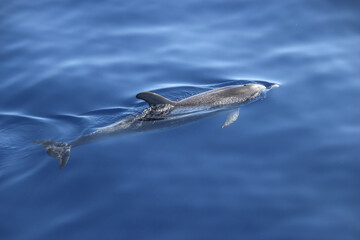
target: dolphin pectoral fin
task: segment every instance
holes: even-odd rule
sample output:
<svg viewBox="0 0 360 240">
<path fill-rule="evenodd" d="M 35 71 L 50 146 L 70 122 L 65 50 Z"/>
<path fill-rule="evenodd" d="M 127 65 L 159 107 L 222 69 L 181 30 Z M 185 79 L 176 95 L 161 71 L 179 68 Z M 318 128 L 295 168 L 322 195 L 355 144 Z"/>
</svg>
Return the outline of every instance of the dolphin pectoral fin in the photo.
<svg viewBox="0 0 360 240">
<path fill-rule="evenodd" d="M 227 127 L 236 121 L 239 115 L 240 108 L 236 109 L 232 111 L 227 114 L 225 122 L 222 126 L 222 128 L 223 128 Z"/>
<path fill-rule="evenodd" d="M 177 103 L 175 102 L 170 100 L 162 96 L 155 93 L 149 92 L 142 92 L 138 94 L 137 93 L 136 98 L 141 99 L 145 101 L 151 106 L 153 106 L 163 104 L 175 105 Z"/>
</svg>

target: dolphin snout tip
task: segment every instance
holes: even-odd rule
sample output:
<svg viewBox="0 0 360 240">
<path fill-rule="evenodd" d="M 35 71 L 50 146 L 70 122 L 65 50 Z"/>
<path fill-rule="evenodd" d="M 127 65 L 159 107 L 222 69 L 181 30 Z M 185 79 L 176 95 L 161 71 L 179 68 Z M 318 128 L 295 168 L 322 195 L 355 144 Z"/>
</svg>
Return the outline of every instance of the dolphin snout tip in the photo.
<svg viewBox="0 0 360 240">
<path fill-rule="evenodd" d="M 281 85 L 277 84 L 273 84 L 267 87 L 267 89 L 270 89 L 277 88 Z"/>
</svg>

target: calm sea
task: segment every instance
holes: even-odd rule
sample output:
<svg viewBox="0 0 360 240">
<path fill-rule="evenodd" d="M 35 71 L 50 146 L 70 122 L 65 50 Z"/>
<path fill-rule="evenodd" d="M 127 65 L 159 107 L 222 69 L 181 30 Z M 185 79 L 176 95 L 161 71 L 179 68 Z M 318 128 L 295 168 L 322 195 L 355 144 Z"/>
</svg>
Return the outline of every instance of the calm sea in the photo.
<svg viewBox="0 0 360 240">
<path fill-rule="evenodd" d="M 196 240 L 239 239 L 306 240 L 310 239 L 343 240 L 360 240 L 360 5 L 358 1 L 283 0 L 258 1 L 226 0 L 141 1 L 5 0 L 0 2 L 0 240 L 77 239 L 133 239 Z M 270 91 L 266 99 L 241 108 L 238 121 L 226 129 L 221 128 L 226 116 L 221 114 L 191 124 L 164 130 L 135 134 L 82 146 L 73 150 L 68 165 L 59 171 L 57 161 L 32 141 L 43 139 L 67 141 L 117 121 L 146 106 L 134 96 L 141 91 L 155 91 L 173 100 L 181 99 L 209 89 L 234 83 L 240 80 L 259 80 L 279 83 L 281 87 Z"/>
</svg>

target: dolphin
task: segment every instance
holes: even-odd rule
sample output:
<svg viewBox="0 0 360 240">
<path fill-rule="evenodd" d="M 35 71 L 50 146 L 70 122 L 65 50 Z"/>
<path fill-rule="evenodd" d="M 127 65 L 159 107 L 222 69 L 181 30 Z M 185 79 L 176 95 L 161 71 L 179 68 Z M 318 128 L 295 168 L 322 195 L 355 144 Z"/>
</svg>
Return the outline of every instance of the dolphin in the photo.
<svg viewBox="0 0 360 240">
<path fill-rule="evenodd" d="M 134 116 L 129 116 L 110 125 L 101 128 L 89 134 L 78 137 L 69 143 L 50 140 L 33 141 L 45 148 L 48 155 L 59 160 L 60 169 L 66 166 L 70 157 L 70 152 L 72 148 L 116 136 L 156 129 L 180 125 L 206 117 L 222 111 L 229 111 L 222 128 L 227 127 L 236 121 L 239 115 L 239 106 L 253 102 L 263 96 L 265 91 L 280 86 L 277 84 L 271 84 L 267 86 L 257 83 L 249 83 L 251 84 L 236 85 L 228 86 L 208 91 L 188 97 L 179 101 L 173 101 L 155 93 L 151 92 L 142 92 L 136 95 L 136 98 L 141 99 L 147 102 L 149 107 L 139 114 Z"/>
</svg>

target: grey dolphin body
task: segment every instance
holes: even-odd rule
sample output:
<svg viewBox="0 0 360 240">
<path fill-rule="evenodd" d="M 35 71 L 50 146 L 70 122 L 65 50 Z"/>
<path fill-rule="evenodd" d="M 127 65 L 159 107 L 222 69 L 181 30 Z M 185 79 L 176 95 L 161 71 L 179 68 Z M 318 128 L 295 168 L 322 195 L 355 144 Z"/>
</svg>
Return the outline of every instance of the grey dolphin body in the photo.
<svg viewBox="0 0 360 240">
<path fill-rule="evenodd" d="M 240 105 L 254 101 L 259 98 L 266 89 L 270 89 L 279 85 L 273 84 L 267 87 L 261 84 L 251 84 L 229 86 L 201 93 L 184 99 L 179 101 L 172 101 L 155 93 L 149 92 L 143 92 L 136 95 L 136 97 L 145 101 L 149 104 L 149 108 L 145 109 L 141 114 L 125 118 L 115 123 L 97 130 L 89 134 L 81 136 L 69 143 L 46 140 L 34 141 L 38 144 L 44 147 L 49 156 L 57 158 L 60 164 L 60 169 L 66 165 L 70 156 L 70 150 L 75 147 L 111 137 L 149 130 L 181 125 L 182 124 L 200 119 L 221 111 L 229 111 L 226 118 L 223 128 L 228 126 L 237 120 Z"/>
</svg>

